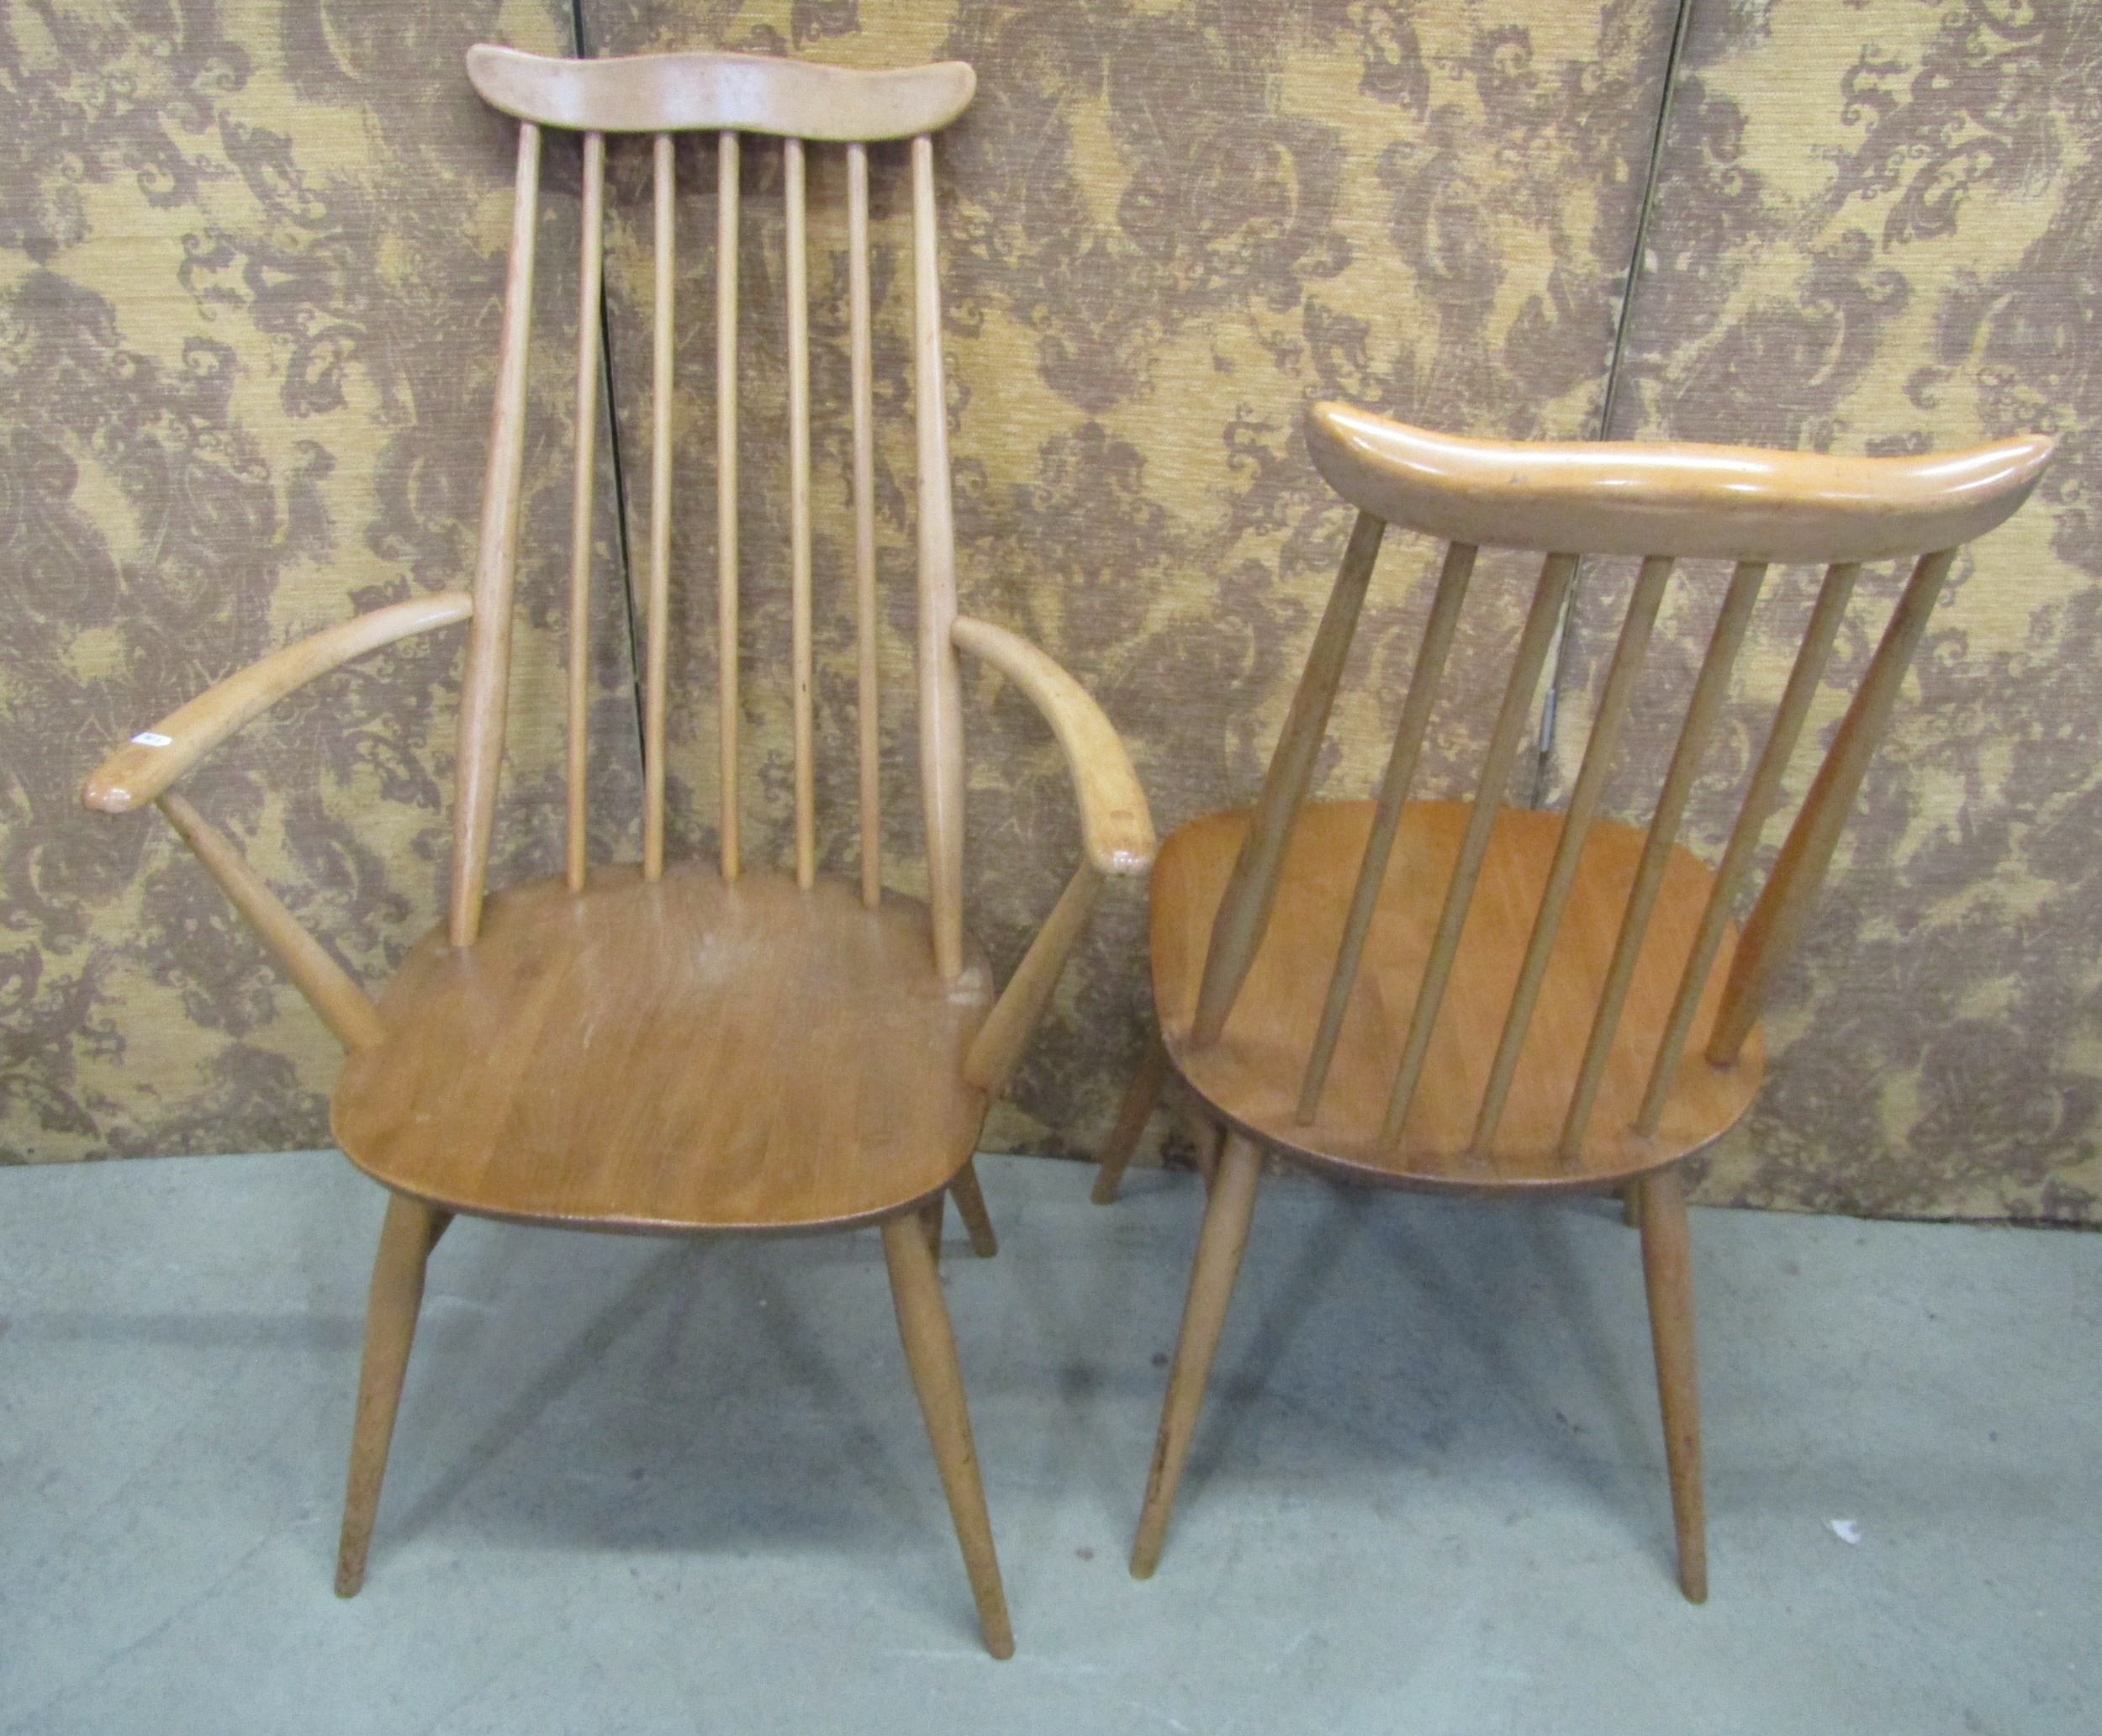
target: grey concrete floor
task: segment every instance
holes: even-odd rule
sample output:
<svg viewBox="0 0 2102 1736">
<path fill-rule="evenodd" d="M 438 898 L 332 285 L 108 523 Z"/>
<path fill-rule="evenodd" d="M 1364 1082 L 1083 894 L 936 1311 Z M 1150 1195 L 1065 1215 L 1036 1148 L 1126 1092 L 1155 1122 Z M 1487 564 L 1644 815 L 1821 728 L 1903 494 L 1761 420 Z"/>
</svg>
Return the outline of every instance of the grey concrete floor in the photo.
<svg viewBox="0 0 2102 1736">
<path fill-rule="evenodd" d="M 1138 1174 L 1120 1206 L 1091 1208 L 1079 1167 L 995 1158 L 980 1165 L 1005 1248 L 980 1264 L 953 1237 L 943 1264 L 1020 1649 L 1011 1663 L 987 1659 L 897 1346 L 876 1236 L 673 1244 L 462 1223 L 437 1252 L 365 1592 L 339 1603 L 330 1572 L 378 1193 L 332 1153 L 15 1170 L 0 1174 L 0 1726 L 19 1732 L 2091 1732 L 2102 1726 L 2096 1634 L 2102 1612 L 2102 1237 L 1697 1211 L 1714 1599 L 1697 1610 L 1677 1596 L 1635 1238 L 1602 1202 L 1497 1208 L 1284 1181 L 1267 1186 L 1180 1508 L 1158 1577 L 1137 1585 L 1124 1567 L 1200 1208 L 1189 1177 Z"/>
</svg>

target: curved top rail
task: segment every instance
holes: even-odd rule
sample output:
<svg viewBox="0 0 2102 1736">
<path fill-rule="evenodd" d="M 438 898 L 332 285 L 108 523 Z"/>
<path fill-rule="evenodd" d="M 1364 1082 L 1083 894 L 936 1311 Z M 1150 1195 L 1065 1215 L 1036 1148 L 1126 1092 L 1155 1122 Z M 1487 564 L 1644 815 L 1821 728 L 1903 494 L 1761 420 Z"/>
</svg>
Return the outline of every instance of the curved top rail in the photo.
<svg viewBox="0 0 2102 1736">
<path fill-rule="evenodd" d="M 1675 556 L 1782 562 L 1866 562 L 1957 546 L 1998 525 L 2025 500 L 2051 458 L 2055 443 L 2036 435 L 1962 451 L 1888 457 L 1867 457 L 1687 443 L 1491 441 L 1434 433 L 1339 403 L 1318 403 L 1306 413 L 1306 439 L 1317 468 L 1339 493 L 1375 516 L 1456 542 L 1567 553 Z"/>
<path fill-rule="evenodd" d="M 570 129 L 609 133 L 736 130 L 828 142 L 869 142 L 907 137 L 944 128 L 969 106 L 974 91 L 975 72 L 967 62 L 948 61 L 897 69 L 858 69 L 747 53 L 695 51 L 589 59 L 545 56 L 491 44 L 478 44 L 466 54 L 467 74 L 477 92 L 494 108 L 526 121 Z"/>
</svg>

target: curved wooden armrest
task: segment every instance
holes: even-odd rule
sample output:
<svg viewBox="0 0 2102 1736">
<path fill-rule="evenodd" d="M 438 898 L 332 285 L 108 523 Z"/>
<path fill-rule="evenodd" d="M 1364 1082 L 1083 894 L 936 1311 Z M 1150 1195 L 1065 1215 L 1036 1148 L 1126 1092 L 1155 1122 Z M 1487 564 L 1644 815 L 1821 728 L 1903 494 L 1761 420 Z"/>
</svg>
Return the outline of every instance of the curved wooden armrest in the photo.
<svg viewBox="0 0 2102 1736">
<path fill-rule="evenodd" d="M 213 747 L 275 702 L 315 678 L 364 653 L 425 631 L 465 620 L 473 613 L 473 598 L 466 592 L 448 591 L 373 610 L 295 641 L 221 681 L 119 748 L 90 776 L 82 793 L 86 806 L 108 814 L 123 813 L 156 799 Z"/>
<path fill-rule="evenodd" d="M 952 625 L 953 642 L 993 665 L 1025 692 L 1051 726 L 1069 761 L 1080 815 L 1084 845 L 1091 864 L 1102 874 L 1134 875 L 1144 873 L 1154 861 L 1157 842 L 1143 789 L 1114 726 L 1086 691 L 1047 654 L 1008 631 L 973 618 L 958 617 Z"/>
</svg>

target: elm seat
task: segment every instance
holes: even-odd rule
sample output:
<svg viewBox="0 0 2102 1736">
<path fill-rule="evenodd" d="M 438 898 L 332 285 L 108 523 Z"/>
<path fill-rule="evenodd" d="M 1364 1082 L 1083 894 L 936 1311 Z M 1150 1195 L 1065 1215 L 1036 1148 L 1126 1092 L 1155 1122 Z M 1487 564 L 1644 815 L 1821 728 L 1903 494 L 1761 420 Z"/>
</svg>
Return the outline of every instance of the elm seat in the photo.
<svg viewBox="0 0 2102 1736">
<path fill-rule="evenodd" d="M 1629 1132 L 1714 874 L 1682 847 L 1673 847 L 1591 1119 L 1579 1148 L 1566 1160 L 1556 1150 L 1576 1069 L 1611 958 L 1616 926 L 1648 834 L 1603 820 L 1592 826 L 1569 896 L 1569 907 L 1494 1142 L 1479 1153 L 1469 1148 L 1492 1055 L 1564 822 L 1562 814 L 1510 809 L 1499 812 L 1402 1146 L 1390 1154 L 1379 1140 L 1387 1096 L 1471 805 L 1426 801 L 1407 805 L 1318 1116 L 1303 1125 L 1295 1113 L 1353 887 L 1376 811 L 1371 802 L 1320 802 L 1301 808 L 1263 943 L 1218 1042 L 1191 1041 L 1204 964 L 1218 908 L 1249 826 L 1248 810 L 1215 814 L 1180 827 L 1164 842 L 1153 879 L 1151 943 L 1154 997 L 1165 1043 L 1179 1074 L 1217 1120 L 1313 1164 L 1344 1169 L 1361 1179 L 1466 1190 L 1494 1185 L 1594 1190 L 1699 1149 L 1733 1125 L 1749 1107 L 1763 1074 L 1763 1040 L 1756 1030 L 1731 1066 L 1714 1067 L 1703 1056 L 1737 940 L 1730 923 L 1656 1134 Z"/>
<path fill-rule="evenodd" d="M 517 1220 L 645 1232 L 842 1227 L 878 1219 L 937 1193 L 969 1162 L 987 1100 L 963 1078 L 963 1058 L 993 999 L 991 972 L 967 939 L 964 969 L 951 982 L 937 974 L 926 905 L 891 892 L 872 910 L 848 882 L 821 879 L 805 893 L 785 876 L 748 873 L 730 883 L 705 867 L 673 865 L 654 883 L 634 866 L 597 868 L 579 894 L 553 876 L 490 895 L 476 946 L 455 949 L 441 927 L 416 944 L 378 1001 L 386 1038 L 347 1059 L 332 1107 L 335 1136 L 351 1160 L 383 1185 L 446 1209 Z"/>
</svg>

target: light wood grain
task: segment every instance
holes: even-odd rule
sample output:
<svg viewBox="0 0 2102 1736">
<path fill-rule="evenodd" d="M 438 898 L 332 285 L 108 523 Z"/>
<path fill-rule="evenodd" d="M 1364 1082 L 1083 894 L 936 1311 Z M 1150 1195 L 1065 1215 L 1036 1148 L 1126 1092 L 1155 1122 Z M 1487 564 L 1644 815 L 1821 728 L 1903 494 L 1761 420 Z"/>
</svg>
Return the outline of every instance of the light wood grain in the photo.
<svg viewBox="0 0 2102 1736">
<path fill-rule="evenodd" d="M 1123 1176 L 1170 1073 L 1170 1059 L 1157 1030 L 1150 1032 L 1138 1065 L 1122 1100 L 1115 1122 L 1098 1155 L 1098 1172 L 1091 1193 L 1092 1201 L 1105 1206 L 1117 1199 Z"/>
<path fill-rule="evenodd" d="M 959 1218 L 964 1223 L 974 1254 L 980 1258 L 993 1258 L 998 1253 L 997 1239 L 973 1162 L 969 1160 L 951 1180 L 948 1191 L 957 1203 Z"/>
<path fill-rule="evenodd" d="M 1149 1578 L 1155 1570 L 1202 1405 L 1203 1391 L 1216 1353 L 1244 1250 L 1260 1174 L 1261 1149 L 1254 1142 L 1238 1132 L 1228 1137 L 1208 1200 L 1131 1559 L 1131 1573 L 1138 1579 Z"/>
<path fill-rule="evenodd" d="M 1782 780 L 1827 665 L 1860 570 L 1858 563 L 1835 563 L 1827 571 L 1759 762 L 1746 793 L 1685 967 L 1635 1126 L 1638 1135 L 1652 1132 L 1679 1063 L 1724 931 L 1756 853 L 1762 827 L 1780 799 Z"/>
<path fill-rule="evenodd" d="M 808 302 L 805 156 L 802 140 L 790 137 L 783 145 L 789 409 L 792 719 L 795 872 L 798 884 L 808 889 L 815 878 L 815 850 L 810 419 Z"/>
<path fill-rule="evenodd" d="M 1420 981 L 1382 1124 L 1381 1142 L 1389 1152 L 1398 1150 L 1472 902 L 1490 838 L 1576 563 L 1572 555 L 1552 552 L 1545 560 L 1481 769 L 1463 839 L 1444 896 L 1438 926 Z"/>
<path fill-rule="evenodd" d="M 1679 1560 L 1680 1585 L 1686 1597 L 1698 1605 L 1708 1598 L 1708 1579 L 1690 1246 L 1682 1179 L 1677 1168 L 1646 1174 L 1636 1185 L 1643 1261 Z"/>
<path fill-rule="evenodd" d="M 932 140 L 922 134 L 912 140 L 911 153 L 913 255 L 915 405 L 918 472 L 918 722 L 927 873 L 937 968 L 945 978 L 960 969 L 962 955 L 962 863 L 964 795 L 960 677 L 951 633 L 958 615 L 937 253 L 938 240 Z"/>
<path fill-rule="evenodd" d="M 388 1038 L 351 1057 L 335 1093 L 332 1127 L 351 1160 L 389 1186 L 452 1209 L 522 1220 L 638 1231 L 832 1227 L 878 1217 L 941 1189 L 969 1158 L 983 1120 L 986 1095 L 963 1078 L 964 1058 L 993 1000 L 990 973 L 974 947 L 951 980 L 934 971 L 926 906 L 891 893 L 871 912 L 849 883 L 826 878 L 804 893 L 786 876 L 751 872 L 727 884 L 709 868 L 674 863 L 654 883 L 633 867 L 596 868 L 580 895 L 554 877 L 493 894 L 478 944 L 456 953 L 430 936 L 413 947 L 378 1002 Z"/>
<path fill-rule="evenodd" d="M 1124 746 L 1113 726 L 1084 688 L 1040 650 L 1006 630 L 974 618 L 957 617 L 951 630 L 954 644 L 998 669 L 1030 699 L 1051 727 L 1067 759 L 1079 807 L 1084 848 L 1089 861 L 1101 874 L 1127 876 L 1143 873 L 1154 858 L 1157 843 L 1145 798 Z"/>
<path fill-rule="evenodd" d="M 1266 930 L 1278 873 L 1300 805 L 1304 801 L 1383 536 L 1385 525 L 1369 514 L 1359 514 L 1254 809 L 1252 821 L 1227 895 L 1221 902 L 1197 1010 L 1194 1036 L 1200 1043 L 1217 1039 Z"/>
<path fill-rule="evenodd" d="M 511 230 L 473 594 L 474 606 L 461 702 L 449 924 L 453 945 L 468 946 L 478 931 L 506 731 L 513 594 L 517 562 L 541 141 L 539 128 L 529 122 L 520 126 Z"/>
<path fill-rule="evenodd" d="M 2025 500 L 2050 460 L 2053 442 L 2032 435 L 1962 451 L 1876 458 L 1744 447 L 1614 441 L 1522 442 L 1477 440 L 1430 432 L 1340 404 L 1320 403 L 1307 410 L 1305 435 L 1314 463 L 1338 493 L 1362 510 L 1444 540 L 1498 546 L 1644 556 L 1663 554 L 1769 562 L 1872 561 L 1967 542 L 1999 525 Z"/>
<path fill-rule="evenodd" d="M 1746 928 L 1706 1051 L 1711 1063 L 1725 1065 L 1749 1034 L 1778 973 L 1793 954 L 1819 894 L 1873 752 L 1882 739 L 1903 682 L 1954 558 L 1954 551 L 1946 550 L 1920 557 L 1793 826 Z"/>
<path fill-rule="evenodd" d="M 598 384 L 600 364 L 604 154 L 604 135 L 589 132 L 583 140 L 581 229 L 568 634 L 566 871 L 571 890 L 583 888 L 587 864 L 590 625 L 589 590 L 593 555 Z"/>
<path fill-rule="evenodd" d="M 673 440 L 672 429 L 676 340 L 674 320 L 676 271 L 676 164 L 674 140 L 668 134 L 658 134 L 653 142 L 653 280 L 649 557 L 645 625 L 643 868 L 647 879 L 661 875 L 664 860 L 665 737 L 668 674 Z"/>
<path fill-rule="evenodd" d="M 179 793 L 170 791 L 158 799 L 158 808 L 277 959 L 298 989 L 347 1051 L 367 1047 L 384 1039 L 385 1027 L 372 1000 L 354 980 L 302 926 L 228 840 Z"/>
<path fill-rule="evenodd" d="M 367 1318 L 335 1585 L 338 1596 L 352 1596 L 361 1589 L 405 1373 L 420 1311 L 428 1256 L 444 1226 L 444 1217 L 418 1200 L 390 1196 L 370 1285 Z"/>
<path fill-rule="evenodd" d="M 1654 910 L 1704 752 L 1729 689 L 1731 671 L 1748 627 L 1766 570 L 1764 564 L 1748 561 L 1735 566 L 1713 631 L 1650 820 L 1649 834 L 1624 908 L 1613 956 L 1603 983 L 1570 1102 L 1561 1143 L 1566 1158 L 1575 1163 L 1585 1138 Z"/>
<path fill-rule="evenodd" d="M 1600 1090 L 1598 1115 L 1573 1166 L 1557 1153 L 1566 1104 L 1646 835 L 1626 825 L 1596 820 L 1570 891 L 1564 918 L 1493 1145 L 1483 1151 L 1471 1144 L 1491 1060 L 1561 833 L 1562 815 L 1508 808 L 1496 817 L 1402 1145 L 1392 1150 L 1380 1138 L 1390 1085 L 1471 810 L 1463 803 L 1407 803 L 1318 1118 L 1303 1125 L 1296 1113 L 1304 1058 L 1318 1022 L 1351 875 L 1373 822 L 1371 802 L 1306 804 L 1284 865 L 1270 933 L 1219 1041 L 1197 1045 L 1191 1034 L 1204 947 L 1249 816 L 1243 810 L 1193 821 L 1166 840 L 1153 876 L 1151 953 L 1154 1003 L 1175 1071 L 1212 1115 L 1287 1155 L 1353 1179 L 1455 1191 L 1487 1188 L 1544 1192 L 1596 1189 L 1696 1151 L 1734 1124 L 1752 1101 L 1763 1063 L 1756 1041 L 1731 1069 L 1716 1069 L 1693 1054 L 1682 1066 L 1656 1137 L 1637 1141 L 1627 1132 L 1711 878 L 1689 852 L 1672 848 Z M 1703 1038 L 1721 991 L 1719 981 L 1704 995 L 1694 1031 Z"/>
<path fill-rule="evenodd" d="M 1094 912 L 1104 878 L 1091 862 L 1084 862 L 1076 870 L 974 1040 L 964 1062 L 964 1077 L 996 1101 L 1001 1095 L 1050 1002 L 1073 949 Z"/>
<path fill-rule="evenodd" d="M 978 1466 L 953 1334 L 933 1259 L 912 1217 L 893 1217 L 883 1225 L 883 1238 L 901 1339 L 967 1570 L 987 1651 L 997 1659 L 1012 1656 L 1014 1643 Z"/>
<path fill-rule="evenodd" d="M 736 879 L 741 870 L 739 784 L 740 686 L 739 680 L 740 583 L 739 559 L 738 440 L 740 140 L 736 131 L 723 131 L 718 140 L 716 412 L 719 793 L 719 861 L 724 879 Z"/>
<path fill-rule="evenodd" d="M 1673 562 L 1667 557 L 1646 559 L 1639 572 L 1575 784 L 1492 1067 L 1471 1143 L 1479 1150 L 1491 1148 L 1554 946 L 1582 851 L 1629 707 Z"/>
<path fill-rule="evenodd" d="M 938 130 L 964 112 L 974 92 L 974 72 L 965 62 L 943 62 L 900 69 L 864 69 L 822 65 L 774 55 L 707 50 L 578 59 L 547 56 L 483 43 L 467 50 L 467 74 L 483 99 L 505 113 L 546 125 L 615 133 L 730 129 L 834 142 L 892 140 Z"/>
<path fill-rule="evenodd" d="M 474 598 L 467 592 L 446 591 L 375 609 L 304 637 L 230 676 L 136 736 L 107 758 L 86 780 L 82 799 L 88 808 L 108 814 L 121 814 L 155 801 L 224 740 L 279 700 L 319 677 L 361 656 L 417 634 L 467 620 L 474 612 Z"/>
<path fill-rule="evenodd" d="M 1402 807 L 1409 796 L 1418 762 L 1476 560 L 1476 551 L 1470 545 L 1453 544 L 1448 548 L 1376 802 L 1376 817 L 1359 873 L 1323 1010 L 1302 1083 L 1297 1116 L 1304 1124 L 1314 1121 L 1363 953 L 1365 942 L 1386 875 Z"/>
<path fill-rule="evenodd" d="M 872 318 L 869 268 L 868 157 L 864 145 L 848 145 L 849 318 L 859 772 L 860 866 L 864 902 L 873 909 L 879 899 L 881 884 L 880 747 L 875 568 Z"/>
</svg>

